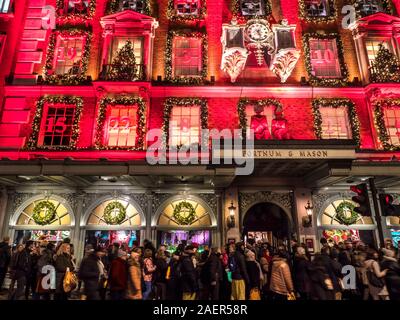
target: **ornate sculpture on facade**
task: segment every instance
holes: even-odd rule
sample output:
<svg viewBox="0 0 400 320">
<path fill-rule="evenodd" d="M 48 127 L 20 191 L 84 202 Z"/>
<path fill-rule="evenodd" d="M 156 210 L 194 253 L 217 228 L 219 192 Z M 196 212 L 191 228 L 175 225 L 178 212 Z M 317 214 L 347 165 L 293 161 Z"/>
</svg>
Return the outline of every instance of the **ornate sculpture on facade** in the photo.
<svg viewBox="0 0 400 320">
<path fill-rule="evenodd" d="M 266 116 L 261 114 L 262 113 L 264 109 L 262 106 L 257 105 L 253 108 L 256 114 L 251 117 L 251 125 L 250 123 L 251 128 L 254 132 L 255 138 L 257 140 L 262 140 L 271 139 L 271 135 L 269 129 L 268 122 Z"/>
<path fill-rule="evenodd" d="M 291 139 L 291 137 L 288 128 L 288 123 L 286 119 L 284 118 L 282 109 L 281 107 L 277 107 L 275 111 L 275 119 L 272 120 L 272 134 L 274 139 L 279 140 L 286 140 Z"/>
</svg>

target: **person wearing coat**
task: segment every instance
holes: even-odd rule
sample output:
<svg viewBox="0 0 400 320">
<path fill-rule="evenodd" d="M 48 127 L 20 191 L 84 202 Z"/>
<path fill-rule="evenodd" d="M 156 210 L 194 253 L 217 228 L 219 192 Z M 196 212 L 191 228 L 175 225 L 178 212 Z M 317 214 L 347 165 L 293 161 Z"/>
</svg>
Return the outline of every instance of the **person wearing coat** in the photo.
<svg viewBox="0 0 400 320">
<path fill-rule="evenodd" d="M 282 250 L 278 250 L 277 255 L 274 256 L 272 260 L 272 264 L 270 284 L 270 289 L 273 295 L 273 300 L 287 300 L 287 296 L 294 293 L 294 287 L 291 274 L 290 268 L 287 260 L 287 256 L 286 252 Z"/>
<path fill-rule="evenodd" d="M 332 279 L 330 276 L 326 267 L 326 258 L 320 254 L 316 254 L 313 261 L 310 269 L 310 273 L 309 273 L 312 286 L 311 295 L 311 300 L 334 300 L 335 298 L 334 287 Z"/>
<path fill-rule="evenodd" d="M 153 275 L 157 269 L 158 268 L 154 265 L 152 255 L 153 257 L 153 253 L 152 249 L 149 248 L 144 250 L 143 271 L 144 287 L 143 296 L 143 300 L 149 300 L 151 296 L 153 289 Z M 149 247 L 151 243 L 148 243 Z"/>
<path fill-rule="evenodd" d="M 140 256 L 138 252 L 132 251 L 130 257 L 127 262 L 128 266 L 128 279 L 126 295 L 126 299 L 131 300 L 142 300 L 142 275 L 140 263 Z"/>
<path fill-rule="evenodd" d="M 38 282 L 41 282 L 44 276 L 43 269 L 44 267 L 49 265 L 54 266 L 54 248 L 55 248 L 54 244 L 50 243 L 48 243 L 45 248 L 42 252 L 39 259 L 37 263 L 37 270 L 38 288 L 42 287 L 40 283 Z M 49 300 L 50 300 L 50 291 L 45 290 L 45 292 L 40 292 L 40 289 L 38 293 L 38 299 Z"/>
<path fill-rule="evenodd" d="M 70 252 L 70 244 L 64 242 L 59 248 L 56 255 L 54 265 L 56 273 L 56 281 L 55 300 L 68 300 L 69 294 L 65 292 L 63 286 L 63 282 L 67 269 L 72 272 L 75 268 L 73 264 L 72 259 Z"/>
<path fill-rule="evenodd" d="M 197 278 L 197 274 L 196 269 L 194 263 L 194 257 L 195 251 L 192 245 L 188 245 L 185 249 L 183 254 L 181 258 L 181 270 L 182 278 L 181 276 L 182 294 L 182 300 L 196 300 L 196 293 L 198 290 Z"/>
<path fill-rule="evenodd" d="M 124 300 L 126 292 L 128 278 L 127 271 L 127 264 L 126 262 L 127 258 L 127 254 L 125 250 L 119 249 L 117 253 L 118 257 L 112 261 L 109 273 L 109 284 L 111 296 L 111 300 Z"/>
<path fill-rule="evenodd" d="M 154 274 L 157 299 L 161 300 L 165 300 L 166 298 L 166 275 L 168 267 L 167 258 L 165 254 L 165 252 L 160 246 L 160 248 L 157 252 L 155 259 L 155 263 L 156 269 Z"/>
<path fill-rule="evenodd" d="M 10 239 L 9 237 L 4 237 L 3 242 L 0 243 L 0 292 L 2 291 L 3 285 L 11 259 L 11 246 L 9 245 Z"/>
<path fill-rule="evenodd" d="M 172 255 L 172 257 L 169 263 L 166 276 L 167 282 L 167 300 L 174 300 L 174 301 L 182 299 L 181 284 L 181 265 L 180 258 L 181 254 L 179 251 L 175 251 Z"/>
<path fill-rule="evenodd" d="M 382 280 L 385 278 L 387 271 L 386 269 L 381 269 L 380 264 L 379 266 L 378 260 L 379 256 L 377 251 L 371 248 L 367 253 L 367 259 L 365 262 L 365 267 L 367 272 L 375 274 L 375 277 Z M 373 284 L 367 276 L 368 280 L 369 293 L 373 300 L 386 300 L 389 294 L 386 285 L 382 284 L 382 286 L 378 287 Z"/>
<path fill-rule="evenodd" d="M 385 277 L 385 281 L 386 285 L 389 295 L 390 300 L 396 301 L 400 301 L 400 265 L 395 257 L 395 252 L 392 250 L 382 249 L 384 255 L 381 264 L 382 269 L 388 269 Z"/>
<path fill-rule="evenodd" d="M 331 247 L 325 247 L 321 249 L 321 253 L 320 258 L 332 282 L 335 298 L 335 300 L 341 300 L 341 293 L 342 289 L 340 284 L 342 264 L 339 261 L 339 254 L 335 251 L 331 254 Z"/>
<path fill-rule="evenodd" d="M 229 268 L 231 272 L 232 279 L 231 294 L 231 300 L 246 300 L 246 287 L 249 283 L 249 277 L 246 266 L 244 252 L 244 242 L 239 242 L 235 244 L 235 248 L 230 246 L 229 263 Z"/>
<path fill-rule="evenodd" d="M 249 276 L 249 282 L 247 288 L 247 296 L 248 296 L 250 300 L 260 300 L 260 293 L 259 289 L 261 284 L 261 276 L 262 278 L 261 268 L 256 260 L 256 256 L 254 252 L 250 250 L 247 250 L 245 256 L 246 254 L 246 264 L 247 272 Z"/>
<path fill-rule="evenodd" d="M 311 291 L 311 280 L 309 274 L 311 267 L 311 263 L 307 257 L 304 247 L 298 246 L 294 258 L 294 285 L 299 295 L 301 300 L 309 300 Z"/>
<path fill-rule="evenodd" d="M 79 271 L 79 277 L 84 283 L 84 292 L 87 300 L 100 300 L 99 289 L 100 271 L 99 266 L 99 262 L 100 258 L 97 253 L 102 250 L 98 249 L 98 251 L 91 249 L 91 252 L 82 260 Z"/>
<path fill-rule="evenodd" d="M 218 248 L 212 248 L 208 257 L 205 263 L 202 268 L 200 278 L 201 276 L 201 281 L 203 286 L 202 297 L 203 300 L 219 300 L 219 296 L 220 284 L 222 280 L 222 274 L 223 270 L 222 263 L 221 259 L 217 255 Z"/>
</svg>

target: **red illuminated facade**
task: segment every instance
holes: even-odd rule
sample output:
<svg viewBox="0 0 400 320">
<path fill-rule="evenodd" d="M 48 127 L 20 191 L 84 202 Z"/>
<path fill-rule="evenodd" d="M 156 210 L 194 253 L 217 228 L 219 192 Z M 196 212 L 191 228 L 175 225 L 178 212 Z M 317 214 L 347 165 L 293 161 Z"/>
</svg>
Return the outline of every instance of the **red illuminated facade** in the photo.
<svg viewBox="0 0 400 320">
<path fill-rule="evenodd" d="M 294 238 L 318 248 L 318 239 L 323 236 L 337 240 L 353 235 L 353 239 L 378 244 L 385 238 L 396 239 L 400 225 L 399 217 L 386 215 L 379 202 L 380 194 L 390 194 L 400 202 L 400 79 L 399 70 L 386 72 L 380 68 L 376 59 L 381 47 L 386 48 L 393 59 L 400 59 L 400 2 L 396 0 L 324 1 L 292 0 L 65 0 L 0 0 L 0 183 L 2 187 L 0 206 L 1 233 L 13 236 L 32 231 L 68 231 L 81 253 L 91 231 L 135 231 L 138 240 L 149 238 L 156 242 L 165 242 L 174 231 L 208 231 L 208 244 L 220 245 L 230 239 L 243 236 L 277 242 Z M 255 129 L 255 171 L 249 176 L 236 176 L 235 165 L 151 165 L 146 160 L 146 152 L 154 142 L 147 134 L 152 128 L 166 131 L 169 146 L 193 145 L 200 142 L 200 129 Z M 372 212 L 350 224 L 341 218 L 336 206 L 351 200 L 350 185 L 368 181 Z M 31 219 L 21 220 L 21 215 L 30 216 L 29 207 L 46 200 L 62 202 L 71 217 L 70 222 L 39 224 Z M 139 221 L 117 224 L 108 223 L 100 218 L 97 227 L 92 216 L 101 205 L 111 200 L 131 205 L 140 217 Z M 197 213 L 198 223 L 185 223 L 174 216 L 177 204 L 188 199 L 205 210 Z M 352 5 L 356 18 L 347 23 L 341 12 L 344 5 Z M 313 205 L 312 224 L 303 223 L 307 217 L 305 207 L 308 201 Z M 235 225 L 229 224 L 231 202 L 235 208 Z M 201 220 L 202 215 L 209 215 L 209 220 Z"/>
</svg>

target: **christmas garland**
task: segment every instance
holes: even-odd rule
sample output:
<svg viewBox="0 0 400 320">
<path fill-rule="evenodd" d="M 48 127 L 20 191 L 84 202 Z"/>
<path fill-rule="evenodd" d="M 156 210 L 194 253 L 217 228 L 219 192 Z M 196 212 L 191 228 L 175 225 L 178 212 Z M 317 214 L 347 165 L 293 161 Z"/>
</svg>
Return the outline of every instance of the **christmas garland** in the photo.
<svg viewBox="0 0 400 320">
<path fill-rule="evenodd" d="M 173 213 L 173 217 L 179 225 L 190 225 L 196 218 L 196 213 L 194 208 L 192 204 L 186 201 L 181 201 L 180 203 L 175 206 Z M 184 217 L 181 213 L 183 208 L 188 210 L 188 215 Z"/>
<path fill-rule="evenodd" d="M 126 217 L 126 209 L 121 203 L 117 201 L 113 201 L 106 206 L 104 210 L 103 218 L 106 223 L 110 225 L 117 225 L 122 223 Z M 114 216 L 112 215 L 114 209 L 118 210 L 118 214 Z"/>
<path fill-rule="evenodd" d="M 64 96 L 47 96 L 39 99 L 36 104 L 36 110 L 33 121 L 32 126 L 32 132 L 27 142 L 26 149 L 31 150 L 40 149 L 63 150 L 72 150 L 76 149 L 76 143 L 80 132 L 79 128 L 79 124 L 83 107 L 83 102 L 82 98 L 78 97 Z M 42 120 L 43 110 L 45 103 L 60 103 L 70 105 L 76 105 L 75 109 L 74 120 L 72 128 L 72 132 L 69 146 L 38 146 L 38 139 L 41 122 Z"/>
<path fill-rule="evenodd" d="M 65 0 L 57 0 L 56 3 L 57 13 L 59 17 L 58 16 L 57 22 L 60 23 L 71 23 L 75 24 L 79 22 L 80 21 L 82 21 L 90 19 L 94 16 L 96 9 L 96 0 L 89 0 L 88 11 L 87 13 L 81 13 L 83 14 L 75 13 L 69 14 L 71 13 L 64 12 L 65 4 Z"/>
<path fill-rule="evenodd" d="M 117 13 L 119 10 L 119 4 L 121 0 L 110 0 L 108 3 L 106 12 L 109 14 Z M 139 0 L 142 1 L 144 3 L 144 7 L 142 12 L 138 12 L 143 14 L 151 17 L 152 12 L 150 2 L 150 0 Z"/>
<path fill-rule="evenodd" d="M 356 223 L 359 217 L 358 213 L 354 211 L 355 207 L 356 206 L 352 203 L 347 201 L 344 201 L 338 205 L 336 209 L 336 214 L 335 218 L 337 218 L 342 224 L 349 225 Z M 345 215 L 345 209 L 349 209 L 351 212 L 350 218 Z"/>
<path fill-rule="evenodd" d="M 384 150 L 391 151 L 400 151 L 400 145 L 394 145 L 390 143 L 390 139 L 387 130 L 384 118 L 384 114 L 383 109 L 385 107 L 396 107 L 400 106 L 400 99 L 387 98 L 389 99 L 379 100 L 373 103 L 374 107 L 374 116 L 375 124 L 378 134 L 379 139 L 383 146 Z"/>
<path fill-rule="evenodd" d="M 179 84 L 194 85 L 200 84 L 204 82 L 207 77 L 208 47 L 207 40 L 207 36 L 205 32 L 197 32 L 181 30 L 170 30 L 167 37 L 166 49 L 165 58 L 165 69 L 166 81 Z M 174 37 L 194 37 L 202 39 L 202 68 L 201 75 L 197 77 L 175 77 L 173 73 L 173 43 Z"/>
<path fill-rule="evenodd" d="M 327 0 L 329 7 L 330 15 L 328 16 L 311 16 L 307 13 L 305 0 L 299 0 L 299 9 L 300 17 L 304 20 L 311 23 L 321 23 L 332 22 L 336 20 L 337 18 L 336 1 L 334 0 Z"/>
<path fill-rule="evenodd" d="M 207 12 L 206 5 L 206 0 L 200 0 L 200 4 L 199 13 L 194 15 L 190 14 L 184 15 L 180 15 L 178 14 L 176 9 L 175 8 L 175 1 L 173 0 L 169 0 L 166 14 L 168 19 L 175 22 L 180 22 L 191 21 L 200 20 L 204 18 Z"/>
<path fill-rule="evenodd" d="M 312 106 L 314 119 L 314 123 L 315 133 L 318 139 L 322 139 L 322 118 L 319 107 L 329 107 L 336 108 L 345 106 L 348 110 L 349 119 L 351 127 L 352 133 L 352 137 L 356 142 L 358 146 L 360 143 L 360 125 L 357 114 L 356 110 L 355 105 L 351 100 L 344 98 L 317 98 L 312 101 Z"/>
<path fill-rule="evenodd" d="M 276 107 L 274 108 L 282 108 L 282 104 L 278 100 L 270 98 L 266 99 L 257 100 L 253 100 L 245 98 L 241 98 L 238 103 L 237 110 L 238 110 L 239 122 L 240 127 L 242 130 L 242 135 L 245 136 L 247 127 L 246 111 L 245 110 L 247 105 L 257 105 L 261 107 L 266 107 L 264 106 L 272 105 Z"/>
<path fill-rule="evenodd" d="M 255 16 L 243 16 L 241 12 L 241 8 L 240 4 L 241 0 L 232 0 L 232 6 L 231 10 L 233 15 L 235 16 L 239 16 L 244 19 L 247 20 L 255 18 Z M 265 5 L 265 9 L 264 7 L 265 13 L 265 15 L 258 15 L 257 18 L 264 19 L 268 17 L 272 13 L 272 9 L 271 5 L 270 0 L 266 0 L 264 1 Z"/>
<path fill-rule="evenodd" d="M 36 224 L 41 225 L 45 225 L 49 224 L 53 221 L 56 216 L 56 208 L 53 203 L 47 200 L 44 200 L 35 205 L 33 209 L 33 213 L 32 217 Z M 47 208 L 47 211 L 45 215 L 42 215 L 42 211 Z"/>
<path fill-rule="evenodd" d="M 43 68 L 44 76 L 43 84 L 56 85 L 60 84 L 63 85 L 77 85 L 86 84 L 87 80 L 85 76 L 87 71 L 89 62 L 90 54 L 90 49 L 92 33 L 89 31 L 85 31 L 79 28 L 72 29 L 60 30 L 54 32 L 50 37 L 47 53 L 46 62 Z M 63 37 L 84 37 L 85 41 L 80 68 L 81 75 L 77 75 L 63 74 L 64 75 L 50 74 L 53 69 L 56 42 L 59 35 Z"/>
<path fill-rule="evenodd" d="M 348 70 L 344 60 L 344 56 L 343 47 L 339 34 L 335 33 L 326 34 L 312 33 L 307 33 L 303 35 L 303 43 L 305 58 L 305 63 L 306 69 L 308 73 L 309 79 L 309 83 L 313 86 L 320 86 L 329 87 L 344 86 L 348 85 Z M 338 57 L 340 66 L 341 76 L 340 78 L 321 78 L 317 77 L 312 74 L 313 71 L 311 63 L 310 50 L 309 42 L 310 38 L 321 39 L 336 39 L 336 41 L 338 52 Z"/>
<path fill-rule="evenodd" d="M 189 107 L 195 105 L 200 105 L 201 129 L 208 129 L 208 107 L 207 100 L 199 98 L 167 98 L 164 105 L 163 123 L 162 127 L 163 137 L 163 142 L 165 147 L 169 146 L 168 145 L 169 135 L 169 123 L 170 121 L 172 108 L 175 106 L 182 106 Z M 207 141 L 202 141 L 203 144 L 207 143 Z"/>
<path fill-rule="evenodd" d="M 144 150 L 144 145 L 146 126 L 146 103 L 141 97 L 123 96 L 115 98 L 111 98 L 109 97 L 101 99 L 99 103 L 99 112 L 97 120 L 96 129 L 96 137 L 95 148 L 101 150 Z M 104 131 L 104 127 L 106 115 L 107 107 L 109 106 L 119 105 L 130 106 L 138 105 L 137 116 L 138 121 L 137 126 L 137 139 L 134 147 L 119 147 L 117 146 L 113 147 L 105 146 L 103 143 Z"/>
<path fill-rule="evenodd" d="M 392 15 L 393 15 L 393 7 L 390 0 L 380 0 L 380 5 L 381 3 L 384 13 L 386 13 Z M 351 3 L 349 4 L 353 5 L 356 10 L 357 19 L 364 17 L 366 15 L 364 15 L 360 6 L 362 4 L 361 1 L 357 0 L 353 0 L 349 2 Z"/>
</svg>

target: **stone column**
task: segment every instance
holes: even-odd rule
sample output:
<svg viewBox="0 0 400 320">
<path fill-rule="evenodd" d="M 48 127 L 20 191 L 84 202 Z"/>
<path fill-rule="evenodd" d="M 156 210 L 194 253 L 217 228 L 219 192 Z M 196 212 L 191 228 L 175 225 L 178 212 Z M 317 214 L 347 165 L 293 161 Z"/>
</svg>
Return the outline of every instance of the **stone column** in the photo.
<svg viewBox="0 0 400 320">
<path fill-rule="evenodd" d="M 149 240 L 153 241 L 154 245 L 156 239 L 153 239 L 152 234 L 152 227 L 151 225 L 153 213 L 152 212 L 152 204 L 154 195 L 151 191 L 147 191 L 149 192 L 146 192 L 147 202 L 147 208 L 145 213 L 146 215 L 146 221 L 145 238 Z M 144 239 L 141 239 L 141 244 L 142 244 Z"/>
<path fill-rule="evenodd" d="M 366 33 L 359 30 L 357 26 L 356 26 L 352 31 L 355 47 L 358 64 L 362 83 L 365 84 L 369 82 L 369 64 L 365 43 L 364 44 Z"/>
<path fill-rule="evenodd" d="M 85 235 L 86 229 L 81 227 L 81 221 L 84 215 L 86 208 L 85 200 L 87 195 L 86 193 L 76 193 L 72 195 L 75 197 L 75 206 L 73 206 L 75 217 L 75 225 L 73 230 L 70 230 L 73 232 L 73 236 L 71 240 L 74 245 L 75 251 L 75 256 L 79 262 L 83 257 L 84 253 L 85 241 Z"/>
</svg>

